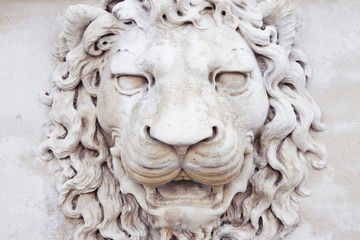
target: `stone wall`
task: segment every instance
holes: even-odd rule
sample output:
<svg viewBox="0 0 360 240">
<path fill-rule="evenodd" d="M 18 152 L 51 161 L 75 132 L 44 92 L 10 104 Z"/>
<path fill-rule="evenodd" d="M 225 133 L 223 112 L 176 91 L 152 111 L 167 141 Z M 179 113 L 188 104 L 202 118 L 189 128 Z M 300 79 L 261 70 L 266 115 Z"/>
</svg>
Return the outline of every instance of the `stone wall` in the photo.
<svg viewBox="0 0 360 240">
<path fill-rule="evenodd" d="M 0 239 L 71 239 L 75 222 L 66 220 L 57 207 L 57 194 L 53 174 L 57 167 L 40 161 L 36 155 L 37 147 L 44 135 L 42 128 L 47 119 L 47 110 L 39 101 L 39 94 L 47 89 L 56 60 L 50 55 L 57 35 L 60 31 L 64 11 L 69 5 L 82 2 L 94 5 L 97 1 L 71 0 L 58 1 L 32 0 L 2 0 L 0 6 L 0 103 L 0 184 L 2 191 L 0 202 Z M 307 188 L 311 193 L 309 197 L 303 199 L 300 212 L 302 217 L 301 225 L 286 239 L 299 240 L 337 240 L 341 239 L 354 240 L 359 239 L 360 231 L 360 156 L 360 2 L 356 0 L 299 0 L 293 1 L 300 24 L 299 36 L 301 44 L 308 56 L 313 69 L 313 76 L 309 87 L 310 91 L 323 110 L 323 119 L 327 125 L 327 130 L 317 137 L 323 140 L 328 150 L 328 167 L 321 171 L 312 171 Z"/>
</svg>

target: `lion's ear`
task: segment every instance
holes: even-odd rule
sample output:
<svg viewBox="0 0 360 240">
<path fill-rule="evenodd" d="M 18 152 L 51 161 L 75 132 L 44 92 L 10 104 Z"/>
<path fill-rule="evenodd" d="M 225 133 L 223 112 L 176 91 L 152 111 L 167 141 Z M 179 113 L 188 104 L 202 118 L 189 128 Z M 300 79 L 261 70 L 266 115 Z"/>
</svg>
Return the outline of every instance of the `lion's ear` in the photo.
<svg viewBox="0 0 360 240">
<path fill-rule="evenodd" d="M 295 30 L 296 20 L 295 15 L 290 3 L 285 0 L 266 0 L 259 3 L 259 7 L 262 13 L 264 25 L 268 25 L 276 27 L 277 32 L 277 43 L 281 46 L 286 50 L 288 55 L 290 54 L 291 48 L 294 42 L 295 38 Z"/>
<path fill-rule="evenodd" d="M 72 50 L 82 44 L 86 52 L 93 56 L 98 56 L 109 49 L 114 41 L 114 35 L 118 34 L 119 30 L 118 22 L 115 16 L 102 9 L 85 5 L 78 5 L 70 6 L 66 12 L 64 32 L 62 37 L 63 37 L 66 43 L 68 51 Z"/>
<path fill-rule="evenodd" d="M 107 14 L 101 16 L 96 19 L 89 25 L 85 31 L 83 38 L 83 44 L 86 52 L 93 56 L 99 56 L 105 51 L 109 50 L 115 41 L 116 37 L 119 33 L 120 29 L 118 19 L 111 14 L 107 13 Z"/>
<path fill-rule="evenodd" d="M 73 5 L 68 8 L 65 15 L 64 37 L 67 43 L 69 50 L 75 48 L 81 41 L 83 37 L 85 31 L 88 26 L 92 22 L 97 18 L 102 15 L 107 14 L 107 12 L 101 9 L 85 5 L 77 4 L 79 5 Z"/>
</svg>

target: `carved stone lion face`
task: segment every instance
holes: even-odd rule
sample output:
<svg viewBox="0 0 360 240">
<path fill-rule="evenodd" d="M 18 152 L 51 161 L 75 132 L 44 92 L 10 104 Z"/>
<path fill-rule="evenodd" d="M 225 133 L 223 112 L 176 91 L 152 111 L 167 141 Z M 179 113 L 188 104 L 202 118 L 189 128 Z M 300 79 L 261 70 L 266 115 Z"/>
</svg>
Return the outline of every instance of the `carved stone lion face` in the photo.
<svg viewBox="0 0 360 240">
<path fill-rule="evenodd" d="M 82 5 L 70 6 L 66 14 L 64 31 L 60 35 L 55 54 L 61 61 L 53 74 L 52 90 L 44 96 L 44 103 L 51 107 L 48 137 L 41 145 L 41 157 L 46 160 L 55 159 L 62 169 L 58 174 L 59 205 L 67 218 L 83 219 L 83 223 L 73 235 L 76 240 L 102 239 L 171 240 L 224 240 L 232 239 L 251 240 L 282 239 L 296 227 L 299 221 L 297 202 L 308 176 L 308 162 L 318 169 L 324 166 L 325 151 L 310 135 L 311 131 L 322 131 L 321 112 L 305 87 L 310 78 L 310 70 L 305 56 L 299 48 L 295 33 L 295 19 L 292 9 L 285 0 L 223 0 L 104 0 L 96 7 Z"/>
<path fill-rule="evenodd" d="M 100 125 L 105 131 L 112 146 L 113 161 L 115 173 L 120 182 L 122 193 L 132 193 L 140 205 L 146 212 L 157 217 L 162 225 L 173 227 L 179 225 L 189 228 L 199 228 L 219 218 L 228 208 L 235 194 L 246 190 L 248 180 L 253 169 L 253 157 L 246 157 L 252 153 L 254 137 L 265 121 L 269 106 L 261 72 L 252 51 L 240 34 L 229 28 L 214 26 L 208 29 L 201 31 L 190 25 L 168 29 L 154 28 L 145 31 L 138 28 L 121 37 L 112 50 L 110 59 L 104 70 L 98 94 L 97 114 Z"/>
</svg>

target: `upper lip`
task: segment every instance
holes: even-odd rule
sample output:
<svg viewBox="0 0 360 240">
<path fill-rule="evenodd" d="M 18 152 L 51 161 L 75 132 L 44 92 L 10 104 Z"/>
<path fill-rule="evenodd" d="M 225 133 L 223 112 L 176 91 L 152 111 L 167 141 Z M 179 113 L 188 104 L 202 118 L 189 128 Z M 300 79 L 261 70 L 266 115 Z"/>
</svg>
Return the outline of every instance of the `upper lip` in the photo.
<svg viewBox="0 0 360 240">
<path fill-rule="evenodd" d="M 190 146 L 173 146 L 177 154 L 182 161 L 184 159 L 189 147 Z"/>
<path fill-rule="evenodd" d="M 182 170 L 174 180 L 174 181 L 185 180 L 192 180 L 190 176 L 184 171 Z"/>
</svg>

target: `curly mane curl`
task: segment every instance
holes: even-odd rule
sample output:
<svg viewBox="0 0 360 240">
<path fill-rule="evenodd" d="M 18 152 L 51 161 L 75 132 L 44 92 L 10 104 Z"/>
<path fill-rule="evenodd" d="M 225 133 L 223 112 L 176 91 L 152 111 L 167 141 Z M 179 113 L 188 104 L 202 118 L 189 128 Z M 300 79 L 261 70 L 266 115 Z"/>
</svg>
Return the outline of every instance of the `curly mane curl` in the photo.
<svg viewBox="0 0 360 240">
<path fill-rule="evenodd" d="M 227 211 L 221 218 L 222 226 L 212 233 L 211 239 L 281 239 L 295 228 L 299 221 L 298 208 L 298 198 L 305 195 L 302 189 L 308 178 L 308 163 L 317 169 L 325 166 L 325 150 L 311 138 L 310 131 L 323 131 L 320 110 L 305 88 L 310 78 L 310 70 L 305 56 L 299 48 L 295 35 L 295 18 L 292 10 L 285 1 L 277 1 L 233 0 L 226 1 L 214 0 L 154 1 L 138 1 L 134 0 L 118 1 L 103 0 L 97 8 L 81 5 L 72 6 L 67 10 L 64 30 L 60 35 L 55 54 L 61 61 L 52 77 L 53 84 L 50 92 L 45 94 L 43 102 L 51 107 L 48 137 L 41 145 L 41 157 L 45 160 L 56 159 L 63 169 L 58 175 L 59 204 L 65 216 L 71 218 L 83 218 L 83 223 L 75 234 L 75 239 L 159 239 L 160 233 L 149 227 L 149 218 L 140 207 L 133 196 L 120 193 L 119 183 L 112 173 L 112 159 L 102 131 L 97 121 L 96 110 L 96 94 L 103 69 L 109 56 L 109 50 L 117 35 L 131 23 L 143 28 L 147 24 L 145 16 L 149 16 L 159 27 L 177 26 L 190 23 L 199 28 L 206 28 L 206 22 L 202 19 L 211 17 L 216 24 L 228 24 L 244 38 L 255 53 L 263 75 L 263 82 L 269 98 L 270 106 L 267 120 L 254 142 L 254 173 L 250 180 L 247 191 L 236 195 Z M 198 233 L 182 233 L 165 239 L 204 239 L 205 236 Z M 125 9 L 136 9 L 127 15 Z"/>
</svg>

